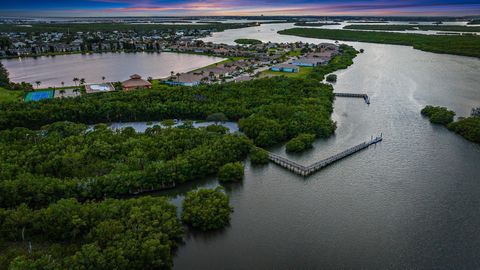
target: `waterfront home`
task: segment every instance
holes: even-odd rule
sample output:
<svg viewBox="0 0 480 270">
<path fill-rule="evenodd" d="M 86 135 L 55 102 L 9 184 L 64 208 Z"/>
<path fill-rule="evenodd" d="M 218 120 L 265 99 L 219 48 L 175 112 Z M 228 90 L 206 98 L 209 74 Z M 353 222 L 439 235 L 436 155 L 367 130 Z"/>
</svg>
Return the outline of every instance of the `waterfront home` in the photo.
<svg viewBox="0 0 480 270">
<path fill-rule="evenodd" d="M 111 83 L 103 83 L 99 84 L 91 84 L 85 85 L 85 89 L 87 94 L 94 93 L 107 92 L 114 91 L 115 89 Z"/>
<path fill-rule="evenodd" d="M 271 71 L 281 72 L 294 73 L 299 72 L 300 68 L 298 66 L 291 64 L 279 64 L 272 67 L 271 66 Z"/>
<path fill-rule="evenodd" d="M 182 73 L 184 74 L 179 74 L 179 76 L 172 76 L 168 78 L 168 79 L 164 81 L 165 84 L 179 86 L 190 86 L 190 87 L 199 85 L 204 77 L 200 74 L 190 73 Z"/>
<path fill-rule="evenodd" d="M 303 57 L 292 61 L 292 64 L 298 66 L 310 67 L 314 67 L 320 65 L 328 63 L 328 60 L 324 58 L 309 58 Z"/>
<path fill-rule="evenodd" d="M 339 50 L 339 46 L 335 45 L 337 44 L 329 43 L 321 43 L 317 46 L 319 47 L 321 51 L 331 51 L 338 52 Z"/>
<path fill-rule="evenodd" d="M 149 89 L 153 86 L 152 85 L 151 83 L 147 81 L 142 79 L 140 75 L 136 74 L 130 76 L 130 79 L 123 82 L 122 81 L 123 90 L 128 90 L 142 89 L 146 88 Z"/>
</svg>

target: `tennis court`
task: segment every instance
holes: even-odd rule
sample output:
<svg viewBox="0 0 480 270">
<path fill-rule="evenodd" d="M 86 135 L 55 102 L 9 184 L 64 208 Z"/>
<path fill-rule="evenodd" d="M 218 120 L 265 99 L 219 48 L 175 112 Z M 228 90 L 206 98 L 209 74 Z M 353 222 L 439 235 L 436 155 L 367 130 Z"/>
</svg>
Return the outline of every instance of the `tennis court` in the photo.
<svg viewBox="0 0 480 270">
<path fill-rule="evenodd" d="M 49 99 L 53 98 L 54 94 L 54 90 L 47 90 L 43 91 L 36 91 L 27 93 L 24 99 L 26 102 L 33 101 L 37 101 L 45 99 Z"/>
</svg>

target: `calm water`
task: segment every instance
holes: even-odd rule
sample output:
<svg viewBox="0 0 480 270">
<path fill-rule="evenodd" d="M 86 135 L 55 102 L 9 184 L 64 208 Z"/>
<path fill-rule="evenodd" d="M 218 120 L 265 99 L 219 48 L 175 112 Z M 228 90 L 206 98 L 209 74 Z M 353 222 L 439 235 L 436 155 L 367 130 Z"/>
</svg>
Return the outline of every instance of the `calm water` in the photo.
<svg viewBox="0 0 480 270">
<path fill-rule="evenodd" d="M 223 60 L 222 58 L 198 55 L 163 52 L 164 53 L 116 53 L 63 55 L 59 56 L 1 60 L 10 73 L 10 78 L 15 82 L 29 82 L 34 84 L 35 81 L 41 81 L 41 87 L 60 86 L 62 81 L 67 85 L 74 85 L 73 77 L 85 78 L 87 83 L 95 83 L 102 82 L 102 76 L 105 76 L 107 81 L 123 81 L 129 78 L 129 76 L 136 73 L 145 78 L 150 76 L 154 78 L 163 78 L 171 75 L 171 71 L 178 72 L 185 72 L 209 65 Z"/>
<path fill-rule="evenodd" d="M 109 123 L 109 127 L 114 130 L 124 129 L 125 128 L 130 127 L 134 128 L 136 132 L 143 133 L 149 128 L 153 127 L 156 125 L 162 126 L 161 121 L 153 121 L 149 122 L 119 122 Z M 239 131 L 238 124 L 237 122 L 226 122 L 218 123 L 206 121 L 204 122 L 193 122 L 192 125 L 196 128 L 205 127 L 216 124 L 221 125 L 224 127 L 228 128 L 228 132 L 233 133 Z M 180 120 L 173 126 L 176 127 L 180 126 L 185 123 Z M 94 128 L 94 125 L 91 125 L 90 128 Z"/>
<path fill-rule="evenodd" d="M 244 182 L 240 184 L 225 186 L 235 211 L 232 215 L 231 226 L 222 231 L 209 234 L 190 233 L 178 251 L 175 260 L 175 269 L 404 269 L 409 268 L 480 269 L 480 146 L 471 143 L 441 127 L 432 125 L 418 113 L 425 104 L 443 105 L 455 110 L 459 116 L 466 116 L 472 107 L 480 105 L 480 59 L 427 53 L 407 47 L 360 43 L 350 43 L 359 49 L 364 47 L 365 53 L 358 56 L 350 68 L 339 72 L 335 91 L 365 92 L 370 95 L 372 103 L 369 107 L 360 99 L 336 99 L 333 118 L 339 123 L 336 135 L 327 140 L 317 142 L 314 149 L 302 155 L 290 155 L 291 158 L 306 165 L 366 140 L 382 131 L 385 138 L 383 142 L 335 164 L 308 178 L 302 178 L 272 164 L 262 167 L 253 167 L 247 162 Z M 318 40 L 276 35 L 271 29 L 289 27 L 283 24 L 262 26 L 255 29 L 228 30 L 214 35 L 208 40 L 231 43 L 238 37 L 256 38 L 266 41 L 299 41 L 322 42 Z M 214 178 L 186 186 L 174 193 L 168 193 L 179 206 L 186 191 L 199 186 L 213 187 L 219 184 Z M 284 149 L 280 147 L 273 150 L 284 155 Z"/>
</svg>

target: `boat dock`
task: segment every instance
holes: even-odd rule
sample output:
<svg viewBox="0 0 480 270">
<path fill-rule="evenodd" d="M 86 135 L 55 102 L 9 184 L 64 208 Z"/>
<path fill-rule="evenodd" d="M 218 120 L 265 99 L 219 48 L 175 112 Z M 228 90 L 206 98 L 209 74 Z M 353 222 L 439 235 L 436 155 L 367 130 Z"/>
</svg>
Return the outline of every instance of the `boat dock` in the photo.
<svg viewBox="0 0 480 270">
<path fill-rule="evenodd" d="M 304 166 L 297 163 L 288 159 L 273 153 L 269 153 L 269 157 L 270 161 L 292 172 L 302 176 L 308 176 L 316 172 L 333 163 L 351 155 L 369 147 L 371 145 L 379 143 L 383 140 L 383 136 L 381 135 L 374 138 L 373 137 L 368 141 L 361 143 L 346 150 L 342 152 L 317 162 L 309 166 Z"/>
<path fill-rule="evenodd" d="M 370 105 L 370 100 L 368 95 L 363 93 L 334 93 L 335 97 L 342 97 L 359 98 L 363 98 L 366 104 Z"/>
</svg>

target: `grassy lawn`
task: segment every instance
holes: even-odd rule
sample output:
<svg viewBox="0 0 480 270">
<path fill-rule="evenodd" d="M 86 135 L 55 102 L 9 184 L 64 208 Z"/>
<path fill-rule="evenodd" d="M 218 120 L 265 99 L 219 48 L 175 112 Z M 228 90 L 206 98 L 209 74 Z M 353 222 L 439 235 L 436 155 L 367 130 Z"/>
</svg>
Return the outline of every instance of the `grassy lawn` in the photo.
<svg viewBox="0 0 480 270">
<path fill-rule="evenodd" d="M 309 74 L 312 72 L 313 68 L 311 67 L 300 67 L 300 71 L 296 73 L 281 72 L 277 72 L 269 70 L 264 71 L 260 73 L 260 78 L 266 77 L 277 76 L 283 76 L 291 78 L 307 78 L 308 74 Z"/>
<path fill-rule="evenodd" d="M 302 52 L 301 54 L 301 49 L 296 49 L 292 51 L 289 51 L 286 55 L 289 57 L 297 57 L 301 56 Z"/>
<path fill-rule="evenodd" d="M 15 91 L 9 90 L 2 88 L 0 88 L 0 103 L 7 102 L 17 101 L 21 100 L 21 99 L 23 95 L 23 91 Z"/>
</svg>

